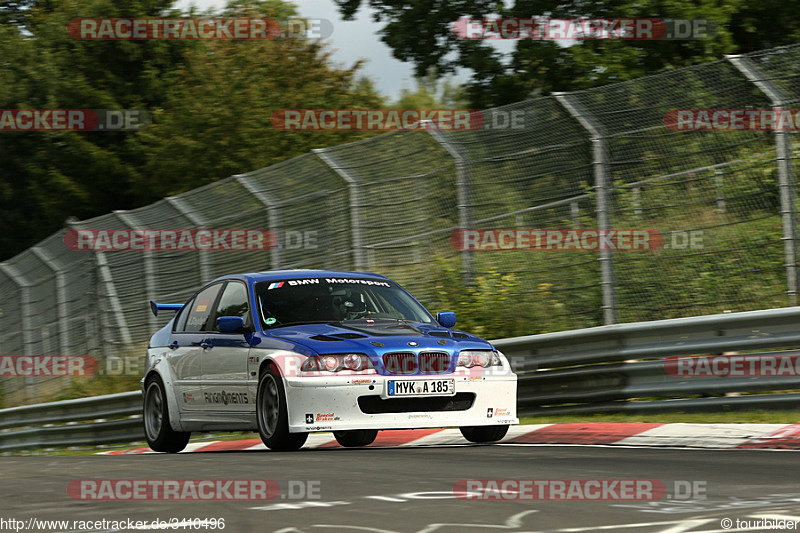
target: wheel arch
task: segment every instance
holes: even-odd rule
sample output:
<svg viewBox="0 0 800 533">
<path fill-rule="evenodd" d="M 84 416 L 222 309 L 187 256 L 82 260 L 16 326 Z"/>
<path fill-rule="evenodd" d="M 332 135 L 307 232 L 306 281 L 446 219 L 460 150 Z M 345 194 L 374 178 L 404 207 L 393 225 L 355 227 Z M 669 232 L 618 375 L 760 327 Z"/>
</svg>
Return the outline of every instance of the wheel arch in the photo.
<svg viewBox="0 0 800 533">
<path fill-rule="evenodd" d="M 257 390 L 260 385 L 262 377 L 267 371 L 272 370 L 279 378 L 283 389 L 286 405 L 287 416 L 291 419 L 294 412 L 294 407 L 291 401 L 291 389 L 287 379 L 287 375 L 299 371 L 300 366 L 307 356 L 291 352 L 278 352 L 269 355 L 265 355 L 263 359 L 259 364 L 257 386 Z M 258 401 L 257 391 L 256 396 Z"/>
<path fill-rule="evenodd" d="M 166 374 L 160 366 L 166 363 L 162 361 L 156 363 L 146 374 L 144 377 L 145 388 L 143 392 L 143 401 L 146 393 L 148 383 L 153 379 L 159 379 L 164 389 L 168 410 L 170 427 L 175 431 L 181 432 L 186 431 L 182 428 L 180 413 L 180 408 L 172 386 L 173 381 L 168 371 Z"/>
</svg>

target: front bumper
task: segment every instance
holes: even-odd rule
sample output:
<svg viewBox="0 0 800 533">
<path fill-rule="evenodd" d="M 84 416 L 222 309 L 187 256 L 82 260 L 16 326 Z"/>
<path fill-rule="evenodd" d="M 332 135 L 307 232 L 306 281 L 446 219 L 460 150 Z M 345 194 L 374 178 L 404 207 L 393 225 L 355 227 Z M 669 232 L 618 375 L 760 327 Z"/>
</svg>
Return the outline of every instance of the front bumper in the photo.
<svg viewBox="0 0 800 533">
<path fill-rule="evenodd" d="M 443 374 L 432 376 L 391 376 L 375 375 L 308 377 L 288 377 L 284 379 L 287 401 L 290 432 L 332 431 L 366 429 L 404 429 L 500 425 L 518 424 L 516 409 L 517 376 L 510 372 L 506 375 L 478 377 Z M 383 398 L 389 381 L 422 380 L 455 379 L 455 396 L 416 396 L 412 398 Z"/>
</svg>

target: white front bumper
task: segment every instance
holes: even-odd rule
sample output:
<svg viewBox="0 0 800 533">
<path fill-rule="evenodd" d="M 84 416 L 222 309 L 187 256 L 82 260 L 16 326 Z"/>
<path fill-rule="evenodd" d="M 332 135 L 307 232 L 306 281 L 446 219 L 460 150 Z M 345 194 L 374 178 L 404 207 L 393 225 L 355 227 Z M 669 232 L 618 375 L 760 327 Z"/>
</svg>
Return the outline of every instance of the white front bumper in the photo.
<svg viewBox="0 0 800 533">
<path fill-rule="evenodd" d="M 496 376 L 474 377 L 445 374 L 425 376 L 393 376 L 371 375 L 319 377 L 289 377 L 284 380 L 287 398 L 290 432 L 333 431 L 363 429 L 408 429 L 438 427 L 456 427 L 519 424 L 516 414 L 516 400 L 517 376 L 510 372 L 506 375 Z M 362 411 L 357 398 L 365 396 L 380 396 L 386 389 L 388 381 L 419 380 L 454 379 L 456 394 L 474 394 L 474 400 L 468 409 L 455 411 L 422 411 L 367 414 Z M 442 397 L 427 397 L 432 403 L 439 402 Z M 382 402 L 397 402 L 403 399 L 391 398 Z M 422 397 L 416 396 L 419 402 L 426 403 Z"/>
</svg>

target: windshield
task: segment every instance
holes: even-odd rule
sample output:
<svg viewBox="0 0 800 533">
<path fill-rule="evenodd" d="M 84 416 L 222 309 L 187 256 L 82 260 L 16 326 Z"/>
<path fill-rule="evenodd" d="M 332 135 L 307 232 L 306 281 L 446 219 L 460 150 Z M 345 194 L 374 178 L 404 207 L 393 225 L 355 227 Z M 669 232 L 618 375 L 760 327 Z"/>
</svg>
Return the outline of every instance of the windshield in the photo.
<svg viewBox="0 0 800 533">
<path fill-rule="evenodd" d="M 262 326 L 266 328 L 277 327 L 293 324 L 346 321 L 351 320 L 384 319 L 405 320 L 432 324 L 433 319 L 424 308 L 394 283 L 379 279 L 309 278 L 305 279 L 290 279 L 273 282 L 258 282 L 255 287 Z"/>
</svg>

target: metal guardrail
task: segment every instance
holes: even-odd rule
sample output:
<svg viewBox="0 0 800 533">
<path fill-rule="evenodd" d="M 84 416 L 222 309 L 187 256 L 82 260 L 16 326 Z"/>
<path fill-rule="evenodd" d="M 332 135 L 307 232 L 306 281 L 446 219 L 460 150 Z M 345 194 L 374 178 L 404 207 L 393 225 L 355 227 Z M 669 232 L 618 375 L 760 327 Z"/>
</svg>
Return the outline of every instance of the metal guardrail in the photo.
<svg viewBox="0 0 800 533">
<path fill-rule="evenodd" d="M 800 390 L 800 376 L 782 377 L 681 377 L 671 375 L 666 371 L 664 361 L 652 359 L 676 356 L 701 355 L 796 347 L 800 346 L 800 307 L 785 308 L 615 325 L 497 340 L 492 342 L 513 361 L 521 361 L 518 396 L 519 412 L 529 415 L 546 415 L 621 412 L 690 412 L 754 409 L 800 408 L 800 394 L 791 393 L 767 394 L 739 394 Z M 785 351 L 775 354 L 787 355 L 799 352 Z"/>
<path fill-rule="evenodd" d="M 609 412 L 693 412 L 750 409 L 790 409 L 800 407 L 800 389 L 800 377 L 682 377 L 669 375 L 661 358 L 673 356 L 719 354 L 723 352 L 800 347 L 800 307 L 796 307 L 606 326 L 570 331 L 496 340 L 492 343 L 508 356 L 519 372 L 518 403 L 520 415 L 583 414 Z M 33 405 L 0 410 L 0 452 L 21 449 L 140 441 L 144 439 L 141 424 L 141 393 L 137 391 L 89 398 Z M 764 355 L 794 355 L 800 351 L 782 351 Z"/>
<path fill-rule="evenodd" d="M 122 393 L 10 408 L 0 410 L 0 452 L 28 449 L 103 444 L 140 441 L 144 440 L 141 417 L 142 395 L 140 391 Z"/>
<path fill-rule="evenodd" d="M 724 351 L 760 350 L 800 346 L 800 307 L 783 308 L 612 325 L 496 340 L 492 343 L 510 357 L 525 357 L 526 369 L 542 369 L 594 363 L 601 363 L 667 356 L 720 353 Z"/>
</svg>

